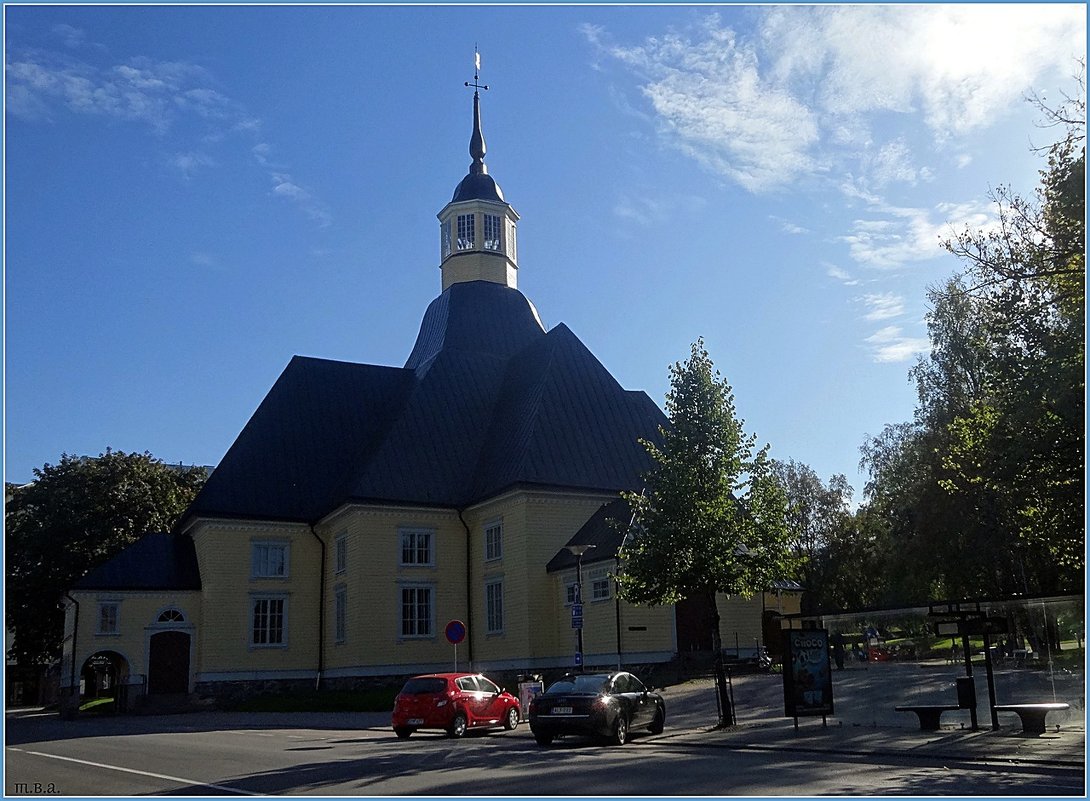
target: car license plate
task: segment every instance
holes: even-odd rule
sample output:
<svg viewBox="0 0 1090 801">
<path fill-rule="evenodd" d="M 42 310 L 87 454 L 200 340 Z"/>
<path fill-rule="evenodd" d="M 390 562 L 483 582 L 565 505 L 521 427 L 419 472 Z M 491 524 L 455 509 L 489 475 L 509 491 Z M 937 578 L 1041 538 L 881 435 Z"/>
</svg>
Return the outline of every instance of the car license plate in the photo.
<svg viewBox="0 0 1090 801">
<path fill-rule="evenodd" d="M 418 726 L 423 725 L 424 721 L 422 718 L 412 718 L 407 721 L 408 725 L 414 725 Z"/>
<path fill-rule="evenodd" d="M 557 706 L 552 709 L 554 714 L 563 715 L 571 715 L 573 710 L 571 706 Z"/>
</svg>

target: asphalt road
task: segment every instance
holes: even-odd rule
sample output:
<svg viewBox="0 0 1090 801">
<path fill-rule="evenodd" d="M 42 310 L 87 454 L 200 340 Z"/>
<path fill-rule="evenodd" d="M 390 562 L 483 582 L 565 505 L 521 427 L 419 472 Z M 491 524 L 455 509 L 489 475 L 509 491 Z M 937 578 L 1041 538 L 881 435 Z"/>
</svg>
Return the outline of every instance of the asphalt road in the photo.
<svg viewBox="0 0 1090 801">
<path fill-rule="evenodd" d="M 65 722 L 54 716 L 7 716 L 5 762 L 5 795 L 124 796 L 151 794 L 186 795 L 535 795 L 978 795 L 1082 795 L 1084 777 L 1078 773 L 1027 766 L 944 765 L 941 761 L 889 755 L 813 754 L 792 750 L 709 747 L 709 738 L 687 725 L 705 714 L 706 692 L 688 701 L 675 695 L 676 719 L 662 736 L 639 735 L 621 749 L 567 737 L 548 749 L 537 746 L 525 725 L 510 733 L 472 734 L 457 742 L 439 734 L 417 733 L 408 742 L 396 739 L 381 715 L 238 715 L 201 713 L 153 718 L 125 717 Z"/>
</svg>

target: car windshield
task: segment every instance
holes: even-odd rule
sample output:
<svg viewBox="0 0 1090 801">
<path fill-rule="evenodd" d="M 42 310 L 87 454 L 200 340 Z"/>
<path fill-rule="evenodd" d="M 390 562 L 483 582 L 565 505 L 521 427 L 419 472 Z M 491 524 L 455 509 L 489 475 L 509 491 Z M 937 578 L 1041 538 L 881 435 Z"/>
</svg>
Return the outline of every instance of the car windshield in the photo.
<svg viewBox="0 0 1090 801">
<path fill-rule="evenodd" d="M 548 693 L 598 693 L 604 690 L 608 683 L 608 676 L 597 674 L 591 675 L 582 675 L 566 676 L 552 684 L 548 689 Z"/>
<path fill-rule="evenodd" d="M 413 678 L 406 683 L 401 692 L 403 694 L 411 695 L 439 693 L 446 691 L 446 683 L 445 679 L 439 678 Z"/>
</svg>

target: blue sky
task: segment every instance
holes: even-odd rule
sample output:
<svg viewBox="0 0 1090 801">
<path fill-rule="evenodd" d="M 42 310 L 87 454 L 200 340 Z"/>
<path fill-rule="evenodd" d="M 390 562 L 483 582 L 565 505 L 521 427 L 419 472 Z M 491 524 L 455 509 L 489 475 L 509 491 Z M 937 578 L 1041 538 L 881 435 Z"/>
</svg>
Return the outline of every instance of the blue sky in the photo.
<svg viewBox="0 0 1090 801">
<path fill-rule="evenodd" d="M 938 245 L 953 229 L 991 224 L 990 188 L 1003 184 L 1031 193 L 1043 160 L 1029 149 L 1052 141 L 1024 96 L 1032 90 L 1057 99 L 1086 51 L 1084 5 L 927 6 L 398 7 L 6 6 L 5 478 L 19 483 L 62 454 L 144 449 L 169 462 L 216 464 L 293 354 L 398 366 L 408 357 L 425 306 L 440 292 L 437 214 L 468 167 L 474 44 L 482 53 L 483 115 L 490 170 L 519 214 L 519 287 L 536 305 L 547 328 L 565 321 L 626 388 L 643 390 L 662 405 L 669 371 L 699 335 L 735 391 L 737 410 L 775 457 L 808 463 L 824 478 L 843 472 L 861 495 L 858 446 L 887 423 L 910 419 L 916 401 L 907 370 L 927 346 L 925 289 L 959 267 Z"/>
</svg>

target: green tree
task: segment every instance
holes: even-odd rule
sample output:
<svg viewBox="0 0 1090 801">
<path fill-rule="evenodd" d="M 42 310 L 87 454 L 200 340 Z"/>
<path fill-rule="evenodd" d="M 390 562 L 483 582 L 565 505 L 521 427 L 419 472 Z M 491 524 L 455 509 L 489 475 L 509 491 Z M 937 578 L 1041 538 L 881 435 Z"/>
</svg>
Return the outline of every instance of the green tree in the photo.
<svg viewBox="0 0 1090 801">
<path fill-rule="evenodd" d="M 91 569 L 109 559 L 147 532 L 169 530 L 203 485 L 206 476 L 204 468 L 174 468 L 149 455 L 108 450 L 97 458 L 84 458 L 63 454 L 58 464 L 34 469 L 35 481 L 24 486 L 6 486 L 7 627 L 14 632 L 14 643 L 7 655 L 23 664 L 50 662 L 58 656 L 64 618 L 58 604 L 64 592 Z"/>
<path fill-rule="evenodd" d="M 655 465 L 645 476 L 644 492 L 623 494 L 633 509 L 632 528 L 620 554 L 624 567 L 618 578 L 618 594 L 629 602 L 646 605 L 673 604 L 687 598 L 702 598 L 713 611 L 712 640 L 716 658 L 721 724 L 730 723 L 733 717 L 726 689 L 716 594 L 747 597 L 770 588 L 772 581 L 790 572 L 791 558 L 785 521 L 785 496 L 773 473 L 767 445 L 757 450 L 755 436 L 746 434 L 736 413 L 732 388 L 714 367 L 701 339 L 693 344 L 690 359 L 671 368 L 671 388 L 665 402 L 670 425 L 661 431 L 662 446 L 643 441 Z"/>
<path fill-rule="evenodd" d="M 983 230 L 966 229 L 943 244 L 966 265 L 960 274 L 928 291 L 931 352 L 912 369 L 919 399 L 914 422 L 890 427 L 863 447 L 863 462 L 872 473 L 865 492 L 872 509 L 883 516 L 897 551 L 885 551 L 887 575 L 894 576 L 900 600 L 1021 592 L 1035 594 L 1070 591 L 1083 586 L 1084 497 L 1085 103 L 1080 94 L 1053 110 L 1036 101 L 1048 124 L 1062 128 L 1063 138 L 1045 150 L 1048 162 L 1035 195 L 1027 199 L 1004 187 L 994 192 L 997 225 Z"/>
<path fill-rule="evenodd" d="M 804 589 L 802 606 L 804 612 L 813 612 L 826 606 L 824 589 L 837 567 L 830 559 L 830 547 L 835 539 L 849 531 L 850 507 L 853 490 L 843 474 L 834 475 L 826 486 L 810 466 L 792 461 L 785 462 L 773 460 L 773 473 L 783 488 L 786 500 L 786 521 L 791 547 L 795 557 L 797 576 Z"/>
</svg>

